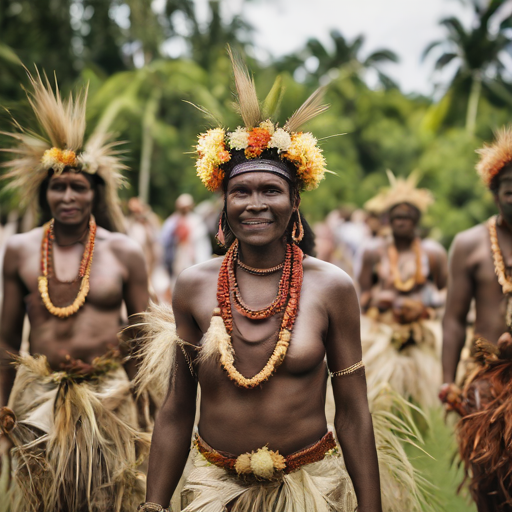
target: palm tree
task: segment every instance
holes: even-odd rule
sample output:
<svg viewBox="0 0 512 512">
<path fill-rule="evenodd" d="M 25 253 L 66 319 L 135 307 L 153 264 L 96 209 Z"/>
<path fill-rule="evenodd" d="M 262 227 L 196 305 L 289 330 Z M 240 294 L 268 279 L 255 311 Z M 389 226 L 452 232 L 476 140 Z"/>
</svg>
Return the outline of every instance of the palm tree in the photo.
<svg viewBox="0 0 512 512">
<path fill-rule="evenodd" d="M 318 66 L 314 72 L 309 72 L 310 77 L 315 77 L 315 82 L 328 75 L 330 71 L 342 68 L 348 73 L 360 76 L 365 70 L 372 69 L 376 72 L 380 82 L 385 88 L 393 88 L 397 87 L 396 83 L 380 69 L 380 64 L 399 61 L 398 57 L 393 51 L 386 49 L 379 49 L 362 59 L 361 50 L 365 40 L 364 36 L 360 35 L 349 43 L 338 30 L 331 30 L 330 36 L 334 44 L 334 52 L 329 52 L 327 48 L 316 38 L 309 39 L 304 49 L 298 52 L 298 54 L 285 57 L 278 65 L 283 70 L 294 72 L 302 67 L 304 62 L 310 57 L 317 58 Z"/>
<path fill-rule="evenodd" d="M 512 28 L 512 15 L 507 16 L 500 24 L 496 34 L 492 34 L 490 30 L 490 23 L 507 0 L 490 0 L 485 7 L 481 7 L 481 0 L 468 0 L 472 5 L 476 17 L 472 29 L 466 30 L 459 19 L 455 17 L 449 17 L 441 20 L 440 24 L 447 28 L 447 39 L 431 42 L 423 52 L 424 58 L 435 48 L 442 47 L 443 53 L 436 59 L 435 70 L 441 70 L 453 61 L 458 61 L 458 67 L 446 94 L 452 94 L 452 89 L 456 89 L 465 81 L 470 80 L 470 90 L 466 112 L 466 128 L 469 133 L 474 133 L 479 101 L 483 85 L 496 94 L 501 94 L 494 81 L 502 81 L 505 65 L 502 59 L 507 47 L 512 44 L 512 39 L 507 33 L 508 29 Z"/>
</svg>

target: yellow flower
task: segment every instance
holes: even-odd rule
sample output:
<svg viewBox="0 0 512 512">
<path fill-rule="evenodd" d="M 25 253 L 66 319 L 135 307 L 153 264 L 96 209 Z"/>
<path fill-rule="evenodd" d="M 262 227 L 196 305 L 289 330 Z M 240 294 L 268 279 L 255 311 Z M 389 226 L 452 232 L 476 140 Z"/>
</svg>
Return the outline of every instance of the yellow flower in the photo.
<svg viewBox="0 0 512 512">
<path fill-rule="evenodd" d="M 218 128 L 210 130 L 205 133 L 200 135 L 196 149 L 199 157 L 196 162 L 197 174 L 205 185 L 210 191 L 214 191 L 220 188 L 224 176 L 224 172 L 219 166 L 226 162 L 231 158 L 229 152 L 227 152 L 224 141 L 225 133 L 223 129 Z"/>
<path fill-rule="evenodd" d="M 296 165 L 298 178 L 303 184 L 305 190 L 312 190 L 318 187 L 319 183 L 325 176 L 325 160 L 320 149 L 317 145 L 317 141 L 311 133 L 304 133 L 301 132 L 292 134 L 289 150 L 282 156 Z"/>
<path fill-rule="evenodd" d="M 265 129 L 270 135 L 273 135 L 275 131 L 275 129 L 274 125 L 270 119 L 267 119 L 259 124 L 259 128 Z"/>
</svg>

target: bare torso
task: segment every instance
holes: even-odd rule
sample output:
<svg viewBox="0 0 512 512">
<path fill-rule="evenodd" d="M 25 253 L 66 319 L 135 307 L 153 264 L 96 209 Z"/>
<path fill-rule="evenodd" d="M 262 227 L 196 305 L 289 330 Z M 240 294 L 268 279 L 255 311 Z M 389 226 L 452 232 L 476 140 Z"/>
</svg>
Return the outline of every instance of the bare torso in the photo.
<svg viewBox="0 0 512 512">
<path fill-rule="evenodd" d="M 85 304 L 77 313 L 65 319 L 61 319 L 50 314 L 42 302 L 38 289 L 37 280 L 40 273 L 40 249 L 43 232 L 42 228 L 37 228 L 29 232 L 12 237 L 6 257 L 6 265 L 15 264 L 24 303 L 31 327 L 29 341 L 30 353 L 45 355 L 53 369 L 58 370 L 67 357 L 89 363 L 96 357 L 118 347 L 119 343 L 117 337 L 122 322 L 121 309 L 126 286 L 130 273 L 128 260 L 138 251 L 126 236 L 98 228 L 97 233 L 90 279 L 90 290 Z M 81 243 L 63 247 L 53 244 L 55 276 L 49 279 L 49 291 L 52 302 L 55 306 L 65 306 L 72 303 L 78 292 L 80 281 L 76 279 L 84 247 Z M 4 315 L 10 311 L 4 307 Z"/>
<path fill-rule="evenodd" d="M 380 239 L 365 253 L 363 266 L 360 279 L 362 291 L 371 292 L 365 302 L 366 307 L 374 306 L 382 310 L 390 309 L 401 296 L 420 302 L 427 307 L 435 307 L 440 305 L 440 298 L 438 290 L 444 287 L 446 279 L 446 257 L 444 248 L 434 241 L 427 239 L 421 241 L 421 257 L 420 270 L 426 282 L 415 285 L 409 292 L 396 290 L 391 270 L 391 264 L 388 254 L 389 240 Z M 416 255 L 413 249 L 409 248 L 398 251 L 398 270 L 403 283 L 416 274 Z"/>
<path fill-rule="evenodd" d="M 457 264 L 463 266 L 471 280 L 476 309 L 476 319 L 474 328 L 475 336 L 481 336 L 492 343 L 496 344 L 500 335 L 508 329 L 505 322 L 506 299 L 502 292 L 495 273 L 488 229 L 485 224 L 481 224 L 460 234 L 458 241 L 462 246 L 463 259 L 457 261 Z M 505 264 L 508 269 L 512 268 L 512 236 L 506 231 L 497 227 L 498 237 Z"/>
<path fill-rule="evenodd" d="M 325 400 L 327 372 L 326 367 L 326 340 L 329 324 L 325 303 L 325 292 L 329 277 L 339 280 L 340 270 L 315 258 L 307 257 L 304 261 L 304 276 L 299 311 L 286 358 L 276 374 L 258 388 L 249 390 L 236 387 L 218 363 L 206 363 L 198 368 L 198 376 L 201 387 L 201 397 L 199 430 L 204 439 L 217 449 L 237 454 L 249 451 L 268 444 L 271 449 L 279 449 L 280 453 L 288 454 L 314 443 L 326 433 Z M 241 316 L 234 309 L 234 327 L 232 341 L 236 356 L 236 367 L 245 377 L 252 377 L 264 367 L 274 348 L 281 319 L 279 315 L 262 321 L 253 321 Z M 217 305 L 217 283 L 221 258 L 194 267 L 194 277 L 190 292 L 195 298 L 192 313 L 201 333 L 207 332 L 213 310 Z M 258 279 L 266 280 L 258 290 L 247 288 L 247 274 L 238 271 L 238 281 L 244 301 L 254 308 L 265 306 L 275 298 L 279 278 L 277 274 Z M 351 281 L 345 275 L 346 283 Z"/>
</svg>

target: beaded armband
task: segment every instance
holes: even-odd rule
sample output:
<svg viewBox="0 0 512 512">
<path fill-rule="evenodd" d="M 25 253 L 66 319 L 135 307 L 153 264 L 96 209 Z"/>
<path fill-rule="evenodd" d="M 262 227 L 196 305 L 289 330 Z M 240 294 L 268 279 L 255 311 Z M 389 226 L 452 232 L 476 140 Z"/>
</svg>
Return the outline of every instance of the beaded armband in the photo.
<svg viewBox="0 0 512 512">
<path fill-rule="evenodd" d="M 167 509 L 158 504 L 150 502 L 144 502 L 146 503 L 141 503 L 137 508 L 137 512 L 168 512 L 169 509 Z"/>
<path fill-rule="evenodd" d="M 344 376 L 352 374 L 358 370 L 362 368 L 364 368 L 364 364 L 362 360 L 358 362 L 345 369 L 339 371 L 333 372 L 329 371 L 329 375 L 331 378 Z"/>
</svg>

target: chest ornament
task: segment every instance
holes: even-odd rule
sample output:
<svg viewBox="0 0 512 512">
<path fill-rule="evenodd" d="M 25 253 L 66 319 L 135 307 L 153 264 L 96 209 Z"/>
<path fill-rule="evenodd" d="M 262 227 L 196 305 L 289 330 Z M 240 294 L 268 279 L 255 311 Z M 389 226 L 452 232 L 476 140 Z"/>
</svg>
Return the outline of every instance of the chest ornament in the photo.
<svg viewBox="0 0 512 512">
<path fill-rule="evenodd" d="M 58 307 L 53 304 L 49 296 L 48 281 L 48 277 L 53 275 L 53 260 L 52 249 L 55 238 L 54 233 L 54 219 L 43 226 L 43 236 L 41 248 L 41 271 L 42 275 L 38 277 L 38 289 L 43 303 L 49 312 L 53 315 L 63 319 L 75 314 L 84 304 L 90 288 L 90 273 L 93 257 L 97 225 L 92 215 L 89 224 L 89 235 L 82 257 L 77 278 L 81 280 L 80 288 L 76 298 L 71 305 L 63 307 Z"/>
<path fill-rule="evenodd" d="M 221 267 L 218 280 L 217 297 L 219 307 L 214 310 L 210 327 L 206 334 L 199 359 L 206 359 L 216 353 L 220 354 L 220 361 L 229 378 L 238 386 L 248 389 L 255 388 L 270 378 L 283 361 L 286 355 L 291 338 L 291 334 L 297 314 L 303 278 L 303 254 L 300 248 L 294 244 L 288 244 L 281 278 L 276 298 L 270 305 L 260 310 L 253 310 L 244 304 L 237 283 L 235 269 L 237 265 L 238 253 L 238 245 L 236 240 L 226 255 Z M 251 378 L 244 377 L 235 367 L 235 354 L 231 339 L 231 335 L 233 327 L 232 302 L 239 313 L 251 319 L 266 319 L 280 312 L 284 311 L 277 342 L 272 354 L 261 371 Z"/>
</svg>

